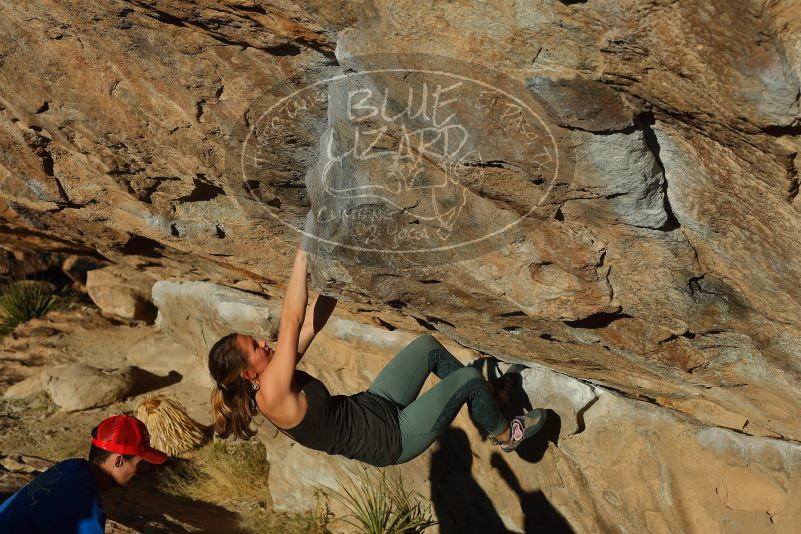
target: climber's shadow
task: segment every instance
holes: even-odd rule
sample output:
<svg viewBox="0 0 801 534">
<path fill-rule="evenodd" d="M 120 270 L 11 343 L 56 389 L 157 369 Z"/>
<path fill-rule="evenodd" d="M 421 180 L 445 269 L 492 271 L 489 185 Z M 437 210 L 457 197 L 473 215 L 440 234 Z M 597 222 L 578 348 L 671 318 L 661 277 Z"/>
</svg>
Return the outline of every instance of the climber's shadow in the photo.
<svg viewBox="0 0 801 534">
<path fill-rule="evenodd" d="M 541 532 L 552 534 L 570 534 L 574 532 L 567 521 L 556 508 L 552 506 L 542 491 L 524 491 L 514 472 L 501 455 L 497 452 L 492 454 L 490 461 L 493 468 L 497 469 L 499 473 L 511 490 L 516 493 L 520 501 L 520 505 L 524 515 L 524 532 L 529 533 Z"/>
<path fill-rule="evenodd" d="M 439 531 L 443 534 L 479 533 L 486 534 L 509 534 L 489 497 L 472 476 L 473 454 L 466 434 L 462 429 L 451 428 L 442 434 L 438 441 L 438 447 L 432 455 L 430 468 L 431 498 L 439 525 Z"/>
</svg>

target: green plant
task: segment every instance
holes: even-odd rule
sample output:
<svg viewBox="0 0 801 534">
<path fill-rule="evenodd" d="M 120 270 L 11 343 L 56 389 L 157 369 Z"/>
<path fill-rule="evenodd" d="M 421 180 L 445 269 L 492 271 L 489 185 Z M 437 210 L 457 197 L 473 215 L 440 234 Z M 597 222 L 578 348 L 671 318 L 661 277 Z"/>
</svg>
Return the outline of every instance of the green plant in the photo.
<svg viewBox="0 0 801 534">
<path fill-rule="evenodd" d="M 31 280 L 14 280 L 4 284 L 0 289 L 0 336 L 4 336 L 14 330 L 18 325 L 35 318 L 41 317 L 51 311 L 66 307 L 77 299 L 73 293 L 55 292 L 49 284 Z"/>
<path fill-rule="evenodd" d="M 342 492 L 327 487 L 351 513 L 338 519 L 356 527 L 362 534 L 419 534 L 437 523 L 432 517 L 429 503 L 417 492 L 409 491 L 404 488 L 401 475 L 396 471 L 393 476 L 389 476 L 386 471 L 370 470 L 365 468 L 356 476 L 357 480 L 342 484 Z"/>
</svg>

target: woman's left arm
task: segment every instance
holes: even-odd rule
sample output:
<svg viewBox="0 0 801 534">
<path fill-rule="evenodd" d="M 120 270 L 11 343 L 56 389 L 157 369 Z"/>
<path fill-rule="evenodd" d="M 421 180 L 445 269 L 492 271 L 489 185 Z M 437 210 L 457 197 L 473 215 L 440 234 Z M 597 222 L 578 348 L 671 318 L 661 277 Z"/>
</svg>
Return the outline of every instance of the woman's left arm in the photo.
<svg viewBox="0 0 801 534">
<path fill-rule="evenodd" d="M 265 374 L 266 368 L 259 377 L 261 385 L 260 391 L 264 400 L 266 390 L 271 395 L 270 404 L 283 404 L 289 397 L 297 402 L 297 394 L 292 391 L 293 376 L 295 371 L 297 350 L 299 343 L 300 332 L 305 321 L 308 298 L 307 285 L 307 261 L 305 251 L 299 246 L 297 250 L 290 277 L 282 304 L 278 335 L 274 353 L 269 366 L 270 372 Z"/>
<path fill-rule="evenodd" d="M 316 335 L 325 325 L 332 313 L 337 303 L 337 299 L 332 297 L 320 294 L 315 299 L 312 305 L 311 313 L 306 313 L 304 323 L 300 332 L 297 353 L 297 361 L 299 362 L 312 342 Z"/>
</svg>

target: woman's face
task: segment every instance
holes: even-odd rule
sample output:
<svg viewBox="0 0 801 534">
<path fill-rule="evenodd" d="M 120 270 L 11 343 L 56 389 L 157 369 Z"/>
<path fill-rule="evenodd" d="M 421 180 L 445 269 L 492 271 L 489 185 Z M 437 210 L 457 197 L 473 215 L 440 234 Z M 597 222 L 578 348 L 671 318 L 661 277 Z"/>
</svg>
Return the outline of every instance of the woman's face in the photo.
<svg viewBox="0 0 801 534">
<path fill-rule="evenodd" d="M 237 334 L 237 344 L 242 352 L 247 356 L 248 368 L 241 373 L 243 377 L 250 380 L 258 376 L 266 369 L 274 354 L 274 350 L 268 347 L 265 339 L 256 339 L 251 336 L 242 334 Z"/>
</svg>

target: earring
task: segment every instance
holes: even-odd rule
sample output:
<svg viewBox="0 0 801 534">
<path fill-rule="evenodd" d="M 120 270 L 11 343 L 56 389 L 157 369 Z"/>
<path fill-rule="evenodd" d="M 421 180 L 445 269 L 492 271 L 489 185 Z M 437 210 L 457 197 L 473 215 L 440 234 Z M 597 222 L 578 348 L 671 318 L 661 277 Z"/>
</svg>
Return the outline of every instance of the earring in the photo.
<svg viewBox="0 0 801 534">
<path fill-rule="evenodd" d="M 251 382 L 251 386 L 254 392 L 259 391 L 260 387 L 258 383 L 256 382 Z"/>
</svg>

